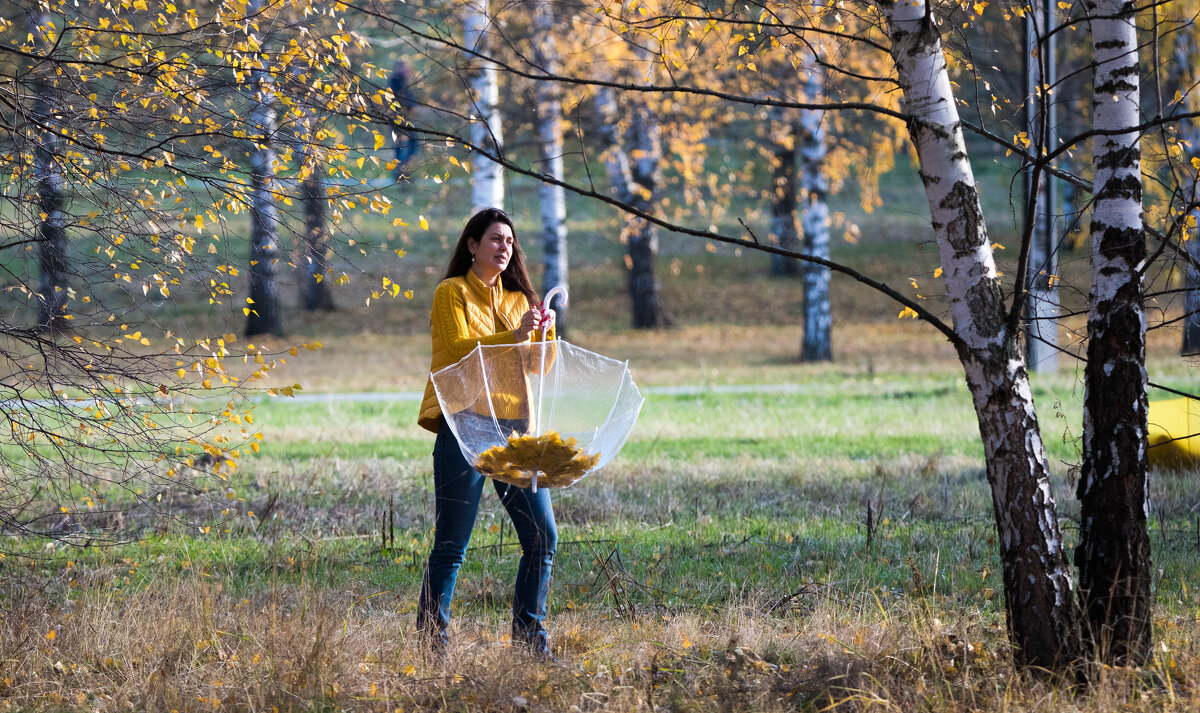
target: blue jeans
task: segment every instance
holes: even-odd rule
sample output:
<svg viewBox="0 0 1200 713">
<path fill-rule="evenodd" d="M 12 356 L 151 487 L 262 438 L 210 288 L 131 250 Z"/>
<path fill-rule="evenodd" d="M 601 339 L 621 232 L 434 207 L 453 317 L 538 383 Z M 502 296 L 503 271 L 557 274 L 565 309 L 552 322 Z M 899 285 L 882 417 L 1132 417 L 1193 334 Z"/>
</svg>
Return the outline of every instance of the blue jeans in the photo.
<svg viewBox="0 0 1200 713">
<path fill-rule="evenodd" d="M 435 524 L 434 543 L 429 557 L 418 604 L 417 629 L 437 646 L 446 644 L 452 596 L 458 573 L 466 552 L 477 515 L 485 477 L 471 467 L 464 457 L 452 432 L 443 420 L 440 425 L 434 448 Z M 547 637 L 543 624 L 557 540 L 557 531 L 548 488 L 539 488 L 537 493 L 493 480 L 493 486 L 509 514 L 522 548 L 513 597 L 513 640 L 540 651 L 546 651 Z"/>
</svg>

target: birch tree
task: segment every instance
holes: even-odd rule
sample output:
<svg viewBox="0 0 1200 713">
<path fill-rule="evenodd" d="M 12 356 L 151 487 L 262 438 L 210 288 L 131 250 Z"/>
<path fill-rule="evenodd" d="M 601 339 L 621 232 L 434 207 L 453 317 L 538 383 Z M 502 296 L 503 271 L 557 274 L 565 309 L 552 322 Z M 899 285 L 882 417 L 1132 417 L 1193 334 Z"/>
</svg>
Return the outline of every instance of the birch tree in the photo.
<svg viewBox="0 0 1200 713">
<path fill-rule="evenodd" d="M 1025 308 L 1025 353 L 1028 365 L 1036 372 L 1053 372 L 1057 370 L 1058 347 L 1058 298 L 1056 284 L 1058 268 L 1058 238 L 1055 218 L 1058 212 L 1057 182 L 1041 164 L 1031 164 L 1026 170 L 1026 230 L 1029 247 Z M 1053 0 L 1035 0 L 1025 16 L 1026 36 L 1025 69 L 1026 85 L 1029 91 L 1025 114 L 1027 136 L 1040 156 L 1057 147 L 1057 99 L 1052 93 L 1057 84 L 1057 36 L 1049 31 L 1057 25 Z"/>
<path fill-rule="evenodd" d="M 1139 63 L 1134 4 L 1119 0 L 1100 0 L 1090 6 L 1089 16 L 1095 65 L 1093 112 L 1094 202 L 1090 227 L 1092 251 L 1091 284 L 1084 404 L 1083 464 L 1077 490 L 1080 501 L 1080 542 L 1075 552 L 1080 576 L 1080 595 L 1089 625 L 1084 632 L 1095 656 L 1108 663 L 1138 664 L 1149 654 L 1152 563 L 1146 524 L 1149 497 L 1147 475 L 1147 376 L 1145 366 L 1145 317 L 1142 272 L 1147 254 L 1142 224 L 1139 116 Z"/>
<path fill-rule="evenodd" d="M 563 153 L 561 88 L 553 82 L 534 82 L 534 90 L 536 103 L 536 130 L 542 173 L 552 180 L 539 183 L 539 191 L 543 254 L 543 295 L 555 286 L 568 287 L 568 265 L 565 190 L 560 184 L 563 179 Z M 531 6 L 533 36 L 531 40 L 535 61 L 547 74 L 558 75 L 561 71 L 556 28 L 557 19 L 553 2 L 544 1 L 535 3 Z M 568 305 L 557 299 L 555 305 L 545 305 L 555 309 L 559 336 L 566 337 Z"/>
<path fill-rule="evenodd" d="M 487 0 L 468 0 L 463 7 L 464 46 L 472 53 L 465 71 L 471 112 L 473 119 L 469 131 L 471 145 L 481 148 L 494 156 L 500 156 L 503 149 L 503 139 L 499 109 L 499 87 L 496 68 L 493 63 L 478 57 L 490 52 L 489 31 L 491 19 Z M 484 155 L 477 154 L 472 164 L 472 213 L 487 207 L 503 208 L 505 195 L 502 166 Z"/>
<path fill-rule="evenodd" d="M 252 49 L 244 56 L 244 65 L 250 77 L 250 108 L 248 117 L 253 133 L 249 141 L 251 193 L 250 219 L 251 225 L 249 288 L 246 311 L 245 335 L 280 334 L 282 329 L 276 273 L 279 254 L 278 226 L 280 218 L 276 198 L 278 191 L 274 143 L 276 139 L 275 81 L 265 57 L 265 38 L 256 24 L 257 17 L 262 13 L 264 0 L 249 0 L 247 7 L 248 24 L 251 29 L 247 34 L 247 46 Z"/>
<path fill-rule="evenodd" d="M 36 225 L 34 237 L 40 277 L 37 289 L 38 312 L 37 325 L 45 331 L 56 332 L 66 329 L 67 275 L 67 244 L 65 204 L 65 180 L 59 163 L 62 159 L 59 134 L 62 129 L 55 117 L 55 109 L 57 90 L 52 63 L 38 60 L 55 44 L 57 34 L 55 23 L 42 4 L 35 3 L 26 7 L 23 12 L 27 37 L 33 38 L 33 59 L 29 69 L 33 96 L 28 133 L 31 139 L 36 190 Z"/>
<path fill-rule="evenodd" d="M 800 113 L 800 144 L 799 149 L 801 169 L 800 190 L 803 197 L 803 213 L 804 253 L 823 260 L 830 260 L 830 219 L 827 197 L 829 186 L 824 167 L 827 152 L 824 113 L 813 109 L 802 109 Z M 832 311 L 829 292 L 830 271 L 818 262 L 805 261 L 802 272 L 804 295 L 804 328 L 801 355 L 802 361 L 827 361 L 832 359 Z M 815 67 L 810 67 L 804 82 L 804 100 L 811 104 L 819 104 L 823 99 L 822 78 Z"/>
<path fill-rule="evenodd" d="M 966 150 L 937 25 L 923 1 L 905 3 L 881 2 L 907 116 L 910 137 L 917 153 L 943 269 L 957 349 L 972 396 L 985 453 L 987 478 L 991 487 L 1002 563 L 1008 625 L 1018 663 L 1052 668 L 1079 659 L 1082 645 L 1076 612 L 1073 587 L 1048 476 L 1046 456 L 1024 362 L 1008 319 L 976 184 Z"/>
<path fill-rule="evenodd" d="M 302 267 L 304 271 L 303 282 L 303 304 L 306 311 L 331 311 L 335 309 L 331 291 L 325 278 L 330 268 L 327 255 L 329 234 L 326 212 L 327 196 L 326 182 L 321 174 L 320 166 L 315 164 L 311 149 L 306 146 L 304 150 L 306 156 L 300 186 L 301 196 L 305 212 Z"/>
</svg>

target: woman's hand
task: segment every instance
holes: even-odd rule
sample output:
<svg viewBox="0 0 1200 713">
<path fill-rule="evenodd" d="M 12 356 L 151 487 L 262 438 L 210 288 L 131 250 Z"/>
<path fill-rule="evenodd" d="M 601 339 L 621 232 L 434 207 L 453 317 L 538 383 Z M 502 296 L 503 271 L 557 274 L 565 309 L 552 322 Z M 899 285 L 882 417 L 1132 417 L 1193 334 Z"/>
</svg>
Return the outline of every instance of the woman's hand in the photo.
<svg viewBox="0 0 1200 713">
<path fill-rule="evenodd" d="M 519 325 L 513 331 L 518 341 L 522 342 L 528 339 L 533 331 L 539 329 L 542 321 L 542 312 L 536 307 L 531 309 L 522 315 Z"/>
<path fill-rule="evenodd" d="M 542 310 L 542 317 L 540 327 L 544 332 L 547 332 L 555 326 L 556 322 L 556 314 L 553 309 L 546 308 Z"/>
</svg>

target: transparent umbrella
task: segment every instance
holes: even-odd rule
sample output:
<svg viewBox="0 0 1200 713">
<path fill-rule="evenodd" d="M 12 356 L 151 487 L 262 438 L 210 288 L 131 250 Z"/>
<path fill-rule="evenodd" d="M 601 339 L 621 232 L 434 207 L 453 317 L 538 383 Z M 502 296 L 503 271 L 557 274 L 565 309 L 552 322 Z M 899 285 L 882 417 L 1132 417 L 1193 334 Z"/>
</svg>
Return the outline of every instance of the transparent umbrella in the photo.
<svg viewBox="0 0 1200 713">
<path fill-rule="evenodd" d="M 440 407 L 468 462 L 485 475 L 521 487 L 566 487 L 608 463 L 619 452 L 631 432 L 644 400 L 630 375 L 627 363 L 596 354 L 561 340 L 510 345 L 480 345 L 460 361 L 431 375 Z"/>
</svg>

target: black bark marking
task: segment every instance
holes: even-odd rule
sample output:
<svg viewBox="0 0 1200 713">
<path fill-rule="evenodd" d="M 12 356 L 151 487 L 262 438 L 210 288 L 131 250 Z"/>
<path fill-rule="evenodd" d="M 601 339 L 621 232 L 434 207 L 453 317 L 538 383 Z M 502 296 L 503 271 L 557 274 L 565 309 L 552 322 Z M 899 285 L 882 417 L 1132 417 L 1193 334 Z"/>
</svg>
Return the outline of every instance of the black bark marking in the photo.
<svg viewBox="0 0 1200 713">
<path fill-rule="evenodd" d="M 1137 145 L 1114 148 L 1108 151 L 1099 156 L 1095 166 L 1098 168 L 1128 168 L 1132 169 L 1140 159 L 1140 149 Z"/>
<path fill-rule="evenodd" d="M 1126 175 L 1124 176 L 1116 176 L 1106 181 L 1094 195 L 1094 200 L 1098 201 L 1115 199 L 1141 201 L 1141 180 L 1139 175 Z"/>
<path fill-rule="evenodd" d="M 1112 80 L 1096 85 L 1094 90 L 1096 95 L 1107 95 L 1125 92 L 1133 92 L 1138 91 L 1139 86 L 1120 78 L 1115 78 Z M 1093 101 L 1094 105 L 1101 102 Z"/>
<path fill-rule="evenodd" d="M 1000 334 L 1004 328 L 1005 320 L 1004 310 L 1000 309 L 1001 297 L 998 284 L 995 279 L 985 279 L 978 282 L 966 292 L 966 301 L 973 317 L 973 324 L 977 333 L 982 336 L 989 339 L 993 338 Z"/>
<path fill-rule="evenodd" d="M 945 226 L 947 240 L 959 256 L 972 252 L 986 241 L 986 229 L 979 201 L 978 191 L 976 187 L 959 180 L 937 206 L 942 210 L 953 211 L 956 215 Z"/>
</svg>

